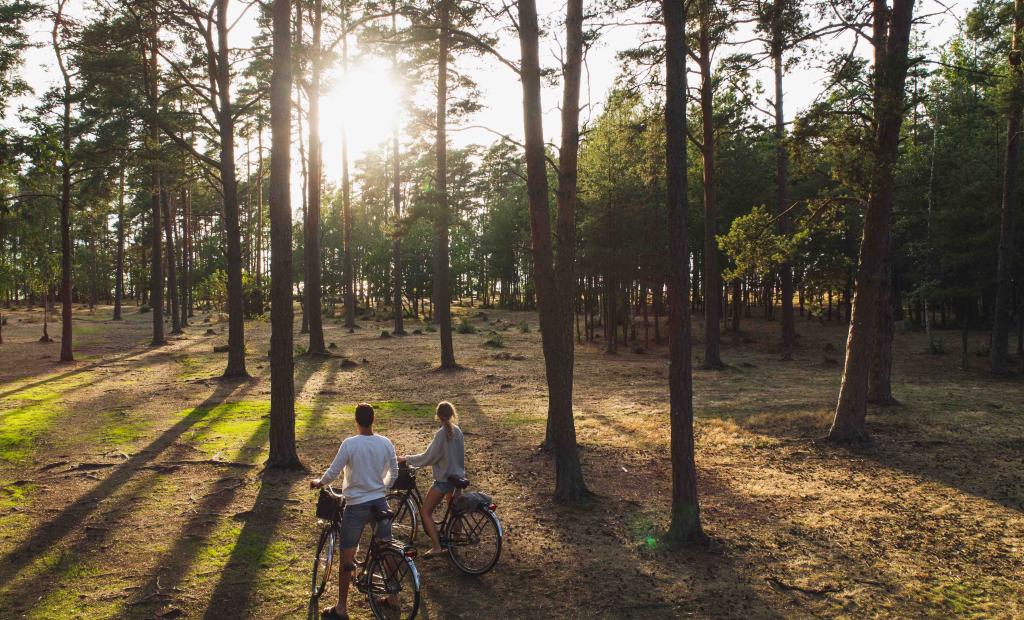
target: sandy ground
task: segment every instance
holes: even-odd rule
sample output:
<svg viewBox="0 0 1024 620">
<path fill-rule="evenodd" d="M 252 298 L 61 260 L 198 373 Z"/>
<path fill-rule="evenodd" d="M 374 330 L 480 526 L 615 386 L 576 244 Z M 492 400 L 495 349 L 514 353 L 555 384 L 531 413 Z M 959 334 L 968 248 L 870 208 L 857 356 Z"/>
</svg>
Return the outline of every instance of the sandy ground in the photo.
<svg viewBox="0 0 1024 620">
<path fill-rule="evenodd" d="M 432 405 L 444 397 L 457 404 L 467 439 L 469 478 L 494 497 L 508 537 L 498 568 L 481 578 L 462 577 L 446 560 L 422 560 L 425 618 L 886 617 L 1024 617 L 1024 381 L 986 378 L 983 333 L 972 339 L 971 372 L 958 371 L 957 334 L 943 334 L 950 355 L 926 355 L 921 334 L 898 336 L 895 391 L 903 406 L 870 412 L 871 445 L 852 448 L 823 443 L 838 385 L 844 327 L 801 320 L 797 361 L 778 362 L 776 323 L 748 318 L 741 337 L 726 334 L 722 355 L 729 369 L 695 373 L 697 456 L 706 547 L 669 551 L 658 540 L 667 523 L 669 492 L 666 350 L 663 346 L 606 356 L 598 346 L 582 346 L 577 354 L 576 413 L 581 455 L 593 499 L 571 507 L 552 503 L 552 458 L 540 450 L 546 403 L 536 315 L 460 308 L 480 331 L 454 336 L 460 372 L 439 373 L 436 333 L 381 338 L 388 324 L 365 320 L 353 335 L 328 320 L 327 340 L 336 344 L 336 358 L 297 360 L 298 450 L 313 475 L 323 470 L 350 429 L 353 404 L 364 399 L 377 405 L 380 429 L 405 453 L 422 449 L 433 430 Z M 222 316 L 198 315 L 185 335 L 158 349 L 147 346 L 150 315 L 128 310 L 124 323 L 109 322 L 110 308 L 75 309 L 76 363 L 58 364 L 59 344 L 36 343 L 42 328 L 40 311 L 7 311 L 0 354 L 0 618 L 303 618 L 317 531 L 308 474 L 263 472 L 269 411 L 268 324 L 247 324 L 249 381 L 218 382 L 226 358 L 212 349 L 227 340 Z M 354 618 L 369 614 L 361 601 L 353 607 Z M 484 344 L 497 333 L 503 341 L 501 348 Z"/>
</svg>

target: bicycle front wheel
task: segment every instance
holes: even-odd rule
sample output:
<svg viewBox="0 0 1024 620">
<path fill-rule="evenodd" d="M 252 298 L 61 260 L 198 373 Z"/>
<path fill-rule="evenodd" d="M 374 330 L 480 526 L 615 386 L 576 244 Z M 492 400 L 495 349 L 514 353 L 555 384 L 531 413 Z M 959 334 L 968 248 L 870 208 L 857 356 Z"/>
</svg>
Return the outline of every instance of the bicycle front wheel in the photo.
<svg viewBox="0 0 1024 620">
<path fill-rule="evenodd" d="M 420 580 L 418 572 L 413 561 L 396 548 L 388 546 L 382 548 L 374 555 L 369 568 L 368 579 L 369 584 L 368 601 L 375 618 L 379 620 L 412 620 L 417 614 L 420 602 Z"/>
<path fill-rule="evenodd" d="M 451 559 L 460 570 L 467 574 L 478 575 L 488 572 L 495 566 L 501 554 L 503 538 L 502 528 L 495 514 L 489 510 L 479 508 L 456 515 L 448 529 L 448 540 Z"/>
<path fill-rule="evenodd" d="M 319 602 L 330 587 L 335 570 L 338 556 L 337 539 L 337 529 L 331 524 L 324 527 L 320 537 L 313 566 L 309 610 L 309 620 L 316 620 L 319 616 Z"/>
<path fill-rule="evenodd" d="M 392 537 L 396 540 L 410 546 L 414 544 L 419 524 L 419 518 L 418 507 L 411 493 L 395 492 L 387 495 L 386 500 L 390 509 L 395 515 L 392 521 Z"/>
</svg>

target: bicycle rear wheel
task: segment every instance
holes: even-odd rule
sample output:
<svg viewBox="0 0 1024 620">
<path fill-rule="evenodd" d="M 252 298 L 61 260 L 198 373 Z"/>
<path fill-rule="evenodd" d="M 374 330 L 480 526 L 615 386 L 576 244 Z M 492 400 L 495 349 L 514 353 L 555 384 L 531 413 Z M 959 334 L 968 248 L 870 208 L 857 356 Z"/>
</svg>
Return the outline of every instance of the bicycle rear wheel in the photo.
<svg viewBox="0 0 1024 620">
<path fill-rule="evenodd" d="M 308 615 L 310 620 L 316 620 L 319 616 L 319 601 L 330 588 L 335 572 L 338 559 L 337 536 L 337 530 L 333 524 L 326 525 L 321 533 L 313 566 L 311 585 L 311 592 Z"/>
<path fill-rule="evenodd" d="M 418 572 L 413 561 L 396 548 L 391 546 L 384 546 L 372 557 L 368 575 L 369 590 L 368 601 L 375 618 L 379 620 L 412 620 L 417 614 L 420 602 L 420 581 Z"/>
<path fill-rule="evenodd" d="M 418 529 L 419 521 L 418 507 L 412 495 L 404 492 L 394 492 L 385 497 L 388 505 L 395 515 L 391 523 L 393 539 L 410 546 L 414 544 Z"/>
<path fill-rule="evenodd" d="M 457 514 L 449 526 L 447 535 L 451 559 L 458 568 L 466 574 L 479 575 L 487 572 L 495 566 L 501 554 L 503 538 L 502 528 L 496 516 L 492 511 L 481 508 Z"/>
</svg>

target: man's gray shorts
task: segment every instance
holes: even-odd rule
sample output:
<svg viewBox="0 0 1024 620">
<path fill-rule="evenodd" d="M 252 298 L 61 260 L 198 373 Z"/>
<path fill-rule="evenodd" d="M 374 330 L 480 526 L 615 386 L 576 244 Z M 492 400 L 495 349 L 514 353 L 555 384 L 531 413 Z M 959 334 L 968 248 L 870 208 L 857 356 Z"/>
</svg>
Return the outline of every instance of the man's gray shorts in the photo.
<svg viewBox="0 0 1024 620">
<path fill-rule="evenodd" d="M 375 512 L 388 509 L 388 505 L 384 497 L 353 505 L 346 504 L 342 517 L 340 549 L 351 549 L 358 546 L 363 530 L 367 523 L 374 524 L 373 516 Z M 377 523 L 377 538 L 384 540 L 391 540 L 391 524 L 389 520 Z"/>
</svg>

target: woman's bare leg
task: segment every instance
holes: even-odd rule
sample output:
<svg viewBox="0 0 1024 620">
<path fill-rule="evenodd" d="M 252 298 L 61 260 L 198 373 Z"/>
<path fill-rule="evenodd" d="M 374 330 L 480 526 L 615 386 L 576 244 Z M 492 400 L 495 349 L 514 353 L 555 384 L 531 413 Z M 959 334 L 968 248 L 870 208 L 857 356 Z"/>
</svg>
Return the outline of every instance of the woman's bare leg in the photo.
<svg viewBox="0 0 1024 620">
<path fill-rule="evenodd" d="M 431 487 L 428 492 L 421 507 L 421 516 L 423 525 L 426 532 L 431 539 L 432 545 L 431 553 L 441 553 L 443 550 L 440 544 L 438 531 L 433 519 L 433 511 L 443 499 L 445 494 L 433 487 Z"/>
</svg>

